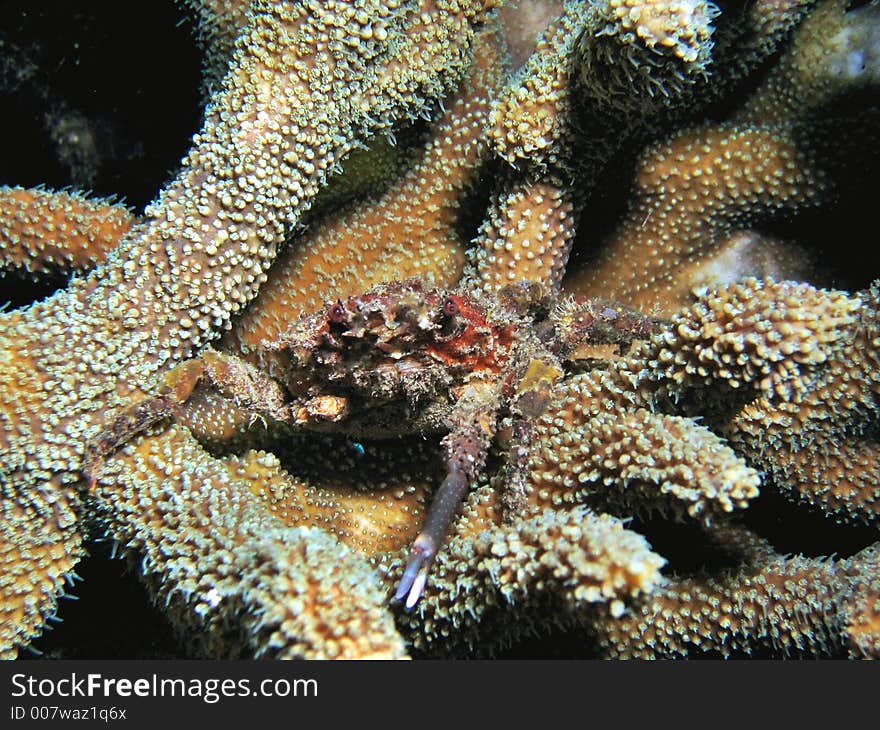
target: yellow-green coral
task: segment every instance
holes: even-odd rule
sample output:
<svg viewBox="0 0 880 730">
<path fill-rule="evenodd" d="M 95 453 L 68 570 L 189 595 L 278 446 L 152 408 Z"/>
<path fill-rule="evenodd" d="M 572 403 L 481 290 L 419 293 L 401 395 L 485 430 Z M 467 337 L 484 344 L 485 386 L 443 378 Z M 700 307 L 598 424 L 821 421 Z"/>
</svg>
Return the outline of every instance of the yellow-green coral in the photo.
<svg viewBox="0 0 880 730">
<path fill-rule="evenodd" d="M 697 261 L 690 246 L 671 247 L 632 268 L 631 290 L 665 270 L 686 282 L 671 293 L 655 283 L 652 294 L 675 319 L 609 342 L 581 343 L 543 385 L 554 390 L 526 441 L 512 438 L 520 424 L 502 413 L 497 446 L 454 527 L 416 612 L 395 614 L 386 601 L 438 479 L 439 456 L 425 443 L 288 435 L 222 400 L 205 384 L 183 410 L 203 444 L 166 422 L 108 458 L 84 504 L 75 489 L 82 450 L 105 418 L 155 390 L 167 365 L 201 350 L 225 328 L 257 345 L 256 314 L 285 300 L 294 315 L 322 300 L 418 269 L 453 282 L 459 276 L 461 242 L 477 231 L 465 283 L 477 291 L 524 279 L 511 296 L 540 323 L 528 336 L 544 343 L 568 311 L 629 327 L 620 303 L 593 302 L 587 308 L 553 299 L 584 209 L 593 214 L 608 157 L 720 99 L 774 50 L 811 3 L 760 1 L 712 18 L 711 5 L 680 3 L 539 3 L 538 18 L 564 11 L 499 99 L 488 127 L 484 97 L 449 126 L 461 106 L 453 89 L 469 61 L 473 27 L 483 25 L 483 5 L 459 4 L 395 2 L 257 4 L 222 91 L 201 132 L 180 176 L 102 268 L 44 304 L 2 315 L 4 405 L 0 405 L 4 650 L 12 654 L 50 614 L 79 553 L 78 516 L 92 516 L 142 569 L 150 591 L 199 653 L 224 656 L 393 657 L 415 647 L 430 653 L 493 651 L 523 634 L 557 625 L 599 635 L 605 650 L 627 655 L 655 649 L 677 654 L 708 648 L 869 655 L 877 649 L 876 562 L 869 552 L 832 563 L 751 550 L 724 527 L 760 515 L 762 494 L 784 489 L 848 522 L 876 523 L 876 296 L 872 290 L 852 295 L 785 282 L 728 282 L 758 272 L 758 265 L 727 267 L 745 249 L 787 276 L 801 273 L 782 234 L 740 230 L 769 199 L 798 211 L 824 183 L 809 146 L 813 127 L 789 128 L 792 117 L 815 113 L 831 95 L 871 83 L 871 73 L 824 85 L 841 61 L 870 47 L 874 11 L 823 3 L 757 93 L 780 97 L 771 128 L 753 103 L 731 107 L 724 125 L 704 124 L 671 153 L 690 180 L 681 188 L 662 170 L 644 186 L 657 201 L 667 195 L 672 220 L 687 219 L 717 247 Z M 398 137 L 400 158 L 378 151 L 383 164 L 346 178 L 344 197 L 416 161 L 389 189 L 339 213 L 334 195 L 315 196 L 344 156 L 376 131 Z M 684 572 L 649 523 L 626 523 L 593 510 L 629 517 L 661 514 L 683 520 L 684 539 L 703 528 L 724 544 L 725 558 L 707 551 L 705 573 Z M 436 117 L 421 157 L 395 123 L 422 114 Z M 492 156 L 470 202 L 489 206 L 457 218 L 464 182 L 488 148 Z M 663 240 L 662 202 L 635 209 L 628 239 L 649 228 Z M 700 183 L 726 165 L 742 197 Z M 350 44 L 320 39 L 319 30 L 356 5 L 338 31 Z M 616 93 L 631 78 L 669 92 L 655 96 Z M 530 462 L 521 495 L 505 482 L 516 460 Z M 427 262 L 435 235 L 450 243 L 448 263 Z M 439 74 L 419 68 L 424 44 L 435 41 Z M 267 268 L 281 246 L 302 266 Z M 285 64 L 317 84 L 314 99 L 296 74 L 275 78 Z M 684 592 L 705 598 L 706 613 L 697 622 Z M 582 244 L 596 237 L 590 214 L 580 226 Z M 628 62 L 600 75 L 595 64 L 611 58 Z M 374 251 L 395 251 L 388 261 L 370 262 Z M 455 164 L 419 164 L 456 153 Z M 315 242 L 335 230 L 336 249 Z M 428 100 L 450 91 L 436 114 Z M 321 68 L 308 65 L 315 49 L 323 54 Z M 815 72 L 802 85 L 793 68 Z M 730 141 L 747 140 L 726 160 Z M 415 206 L 417 225 L 402 221 Z"/>
<path fill-rule="evenodd" d="M 0 190 L 0 272 L 14 272 L 36 278 L 40 275 L 60 273 L 66 274 L 89 269 L 103 260 L 135 223 L 136 219 L 132 212 L 122 205 L 69 192 L 2 186 Z"/>
</svg>

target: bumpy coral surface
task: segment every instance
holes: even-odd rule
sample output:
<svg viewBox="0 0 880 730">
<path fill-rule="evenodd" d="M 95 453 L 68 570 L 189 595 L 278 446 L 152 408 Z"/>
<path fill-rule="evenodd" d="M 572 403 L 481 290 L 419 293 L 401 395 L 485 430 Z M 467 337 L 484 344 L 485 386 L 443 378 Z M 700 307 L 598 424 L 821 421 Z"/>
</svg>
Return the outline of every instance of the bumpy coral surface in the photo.
<svg viewBox="0 0 880 730">
<path fill-rule="evenodd" d="M 876 173 L 880 16 L 876 2 L 849 9 L 841 0 L 759 0 L 746 6 L 690 1 L 349 0 L 345 2 L 188 0 L 176 3 L 203 55 L 201 127 L 155 199 L 142 210 L 115 204 L 127 190 L 55 191 L 0 178 L 0 276 L 10 296 L 29 280 L 72 278 L 48 298 L 0 313 L 0 656 L 12 657 L 28 647 L 88 656 L 90 648 L 63 634 L 40 636 L 57 613 L 70 617 L 66 594 L 88 595 L 94 537 L 126 558 L 169 636 L 166 653 L 217 657 L 360 658 L 499 654 L 518 644 L 542 655 L 629 657 L 736 656 L 877 656 L 880 341 L 877 261 L 856 259 L 851 240 L 866 209 L 864 177 Z M 47 106 L 54 91 L 42 76 L 0 66 L 3 91 L 43 84 Z M 38 58 L 40 38 L 10 42 L 16 58 Z M 415 559 L 428 538 L 431 560 Z"/>
</svg>

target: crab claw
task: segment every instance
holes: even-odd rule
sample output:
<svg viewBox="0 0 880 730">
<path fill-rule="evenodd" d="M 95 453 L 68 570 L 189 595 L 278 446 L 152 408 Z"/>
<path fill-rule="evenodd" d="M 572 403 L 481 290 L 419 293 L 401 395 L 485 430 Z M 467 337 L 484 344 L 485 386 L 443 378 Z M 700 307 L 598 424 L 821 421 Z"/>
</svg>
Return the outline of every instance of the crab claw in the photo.
<svg viewBox="0 0 880 730">
<path fill-rule="evenodd" d="M 485 406 L 486 394 L 474 388 L 478 396 L 460 400 L 458 407 L 462 409 L 458 419 L 462 425 L 442 439 L 447 451 L 447 472 L 433 499 L 420 533 L 413 542 L 404 572 L 396 590 L 393 600 L 397 603 L 405 598 L 405 609 L 410 610 L 418 602 L 426 585 L 428 573 L 441 546 L 443 545 L 477 468 L 484 461 L 489 441 L 494 430 L 494 417 L 491 427 L 486 425 L 488 420 Z"/>
<path fill-rule="evenodd" d="M 417 538 L 413 544 L 404 572 L 394 596 L 394 601 L 399 602 L 406 597 L 405 606 L 406 610 L 411 610 L 420 598 L 426 583 L 428 572 L 436 554 L 436 545 L 429 535 L 422 533 Z"/>
<path fill-rule="evenodd" d="M 400 601 L 406 596 L 405 608 L 409 610 L 417 603 L 425 587 L 428 572 L 449 530 L 451 523 L 467 489 L 468 478 L 456 459 L 451 459 L 447 475 L 436 494 L 421 532 L 414 540 L 404 572 L 394 596 L 394 601 Z"/>
</svg>

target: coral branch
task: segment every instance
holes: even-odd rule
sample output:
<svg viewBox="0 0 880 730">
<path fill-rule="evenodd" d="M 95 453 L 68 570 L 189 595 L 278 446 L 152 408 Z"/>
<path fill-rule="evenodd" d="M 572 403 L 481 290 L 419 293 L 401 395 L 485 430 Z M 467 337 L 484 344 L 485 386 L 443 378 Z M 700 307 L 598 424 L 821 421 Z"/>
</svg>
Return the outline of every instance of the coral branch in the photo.
<svg viewBox="0 0 880 730">
<path fill-rule="evenodd" d="M 876 548 L 848 560 L 834 561 L 776 555 L 717 575 L 676 580 L 659 589 L 631 614 L 622 618 L 610 617 L 597 622 L 600 645 L 607 656 L 635 658 L 687 656 L 710 651 L 726 656 L 767 648 L 787 656 L 861 656 L 876 652 L 876 628 L 871 627 L 869 601 L 875 601 L 878 589 Z"/>
<path fill-rule="evenodd" d="M 143 553 L 145 576 L 156 585 L 157 598 L 169 603 L 179 631 L 188 634 L 196 653 L 230 657 L 238 653 L 285 658 L 395 658 L 405 653 L 376 582 L 364 561 L 320 529 L 289 529 L 266 511 L 246 483 L 206 453 L 186 434 L 175 428 L 137 444 L 124 455 L 117 455 L 103 471 L 96 489 L 98 515 L 105 521 L 108 532 L 132 554 Z M 245 644 L 223 640 L 227 632 L 243 624 Z"/>
<path fill-rule="evenodd" d="M 105 200 L 88 198 L 82 194 L 10 187 L 0 187 L 0 272 L 12 271 L 35 278 L 41 275 L 61 273 L 68 274 L 86 270 L 103 261 L 136 222 L 135 216 L 124 206 Z"/>
</svg>

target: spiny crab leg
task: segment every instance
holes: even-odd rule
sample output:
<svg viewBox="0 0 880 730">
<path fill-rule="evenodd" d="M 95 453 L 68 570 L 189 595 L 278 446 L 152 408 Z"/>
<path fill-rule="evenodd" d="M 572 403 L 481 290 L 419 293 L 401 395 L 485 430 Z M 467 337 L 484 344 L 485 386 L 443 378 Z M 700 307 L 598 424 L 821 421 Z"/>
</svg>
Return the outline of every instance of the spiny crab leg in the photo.
<svg viewBox="0 0 880 730">
<path fill-rule="evenodd" d="M 421 531 L 414 541 L 402 576 L 393 598 L 397 602 L 404 600 L 406 610 L 412 609 L 421 597 L 431 565 L 448 534 L 455 516 L 472 481 L 483 467 L 489 446 L 494 436 L 499 399 L 497 388 L 487 383 L 467 385 L 455 406 L 452 422 L 459 425 L 442 440 L 447 452 L 447 474 L 436 493 Z"/>
<path fill-rule="evenodd" d="M 133 405 L 121 413 L 87 445 L 82 471 L 90 487 L 94 488 L 100 464 L 119 447 L 160 421 L 177 413 L 177 409 L 185 403 L 200 382 L 207 381 L 242 409 L 251 411 L 263 417 L 284 421 L 292 420 L 291 407 L 286 404 L 284 391 L 275 381 L 252 365 L 236 357 L 206 348 L 199 357 L 185 361 L 168 371 L 158 388 L 157 394 Z"/>
<path fill-rule="evenodd" d="M 204 362 L 196 359 L 186 361 L 171 369 L 159 386 L 157 395 L 135 403 L 121 413 L 103 430 L 86 445 L 81 471 L 88 484 L 90 490 L 95 487 L 98 471 L 103 461 L 131 438 L 173 414 L 174 408 L 187 399 L 204 375 Z"/>
<path fill-rule="evenodd" d="M 457 462 L 452 461 L 449 466 L 449 471 L 437 492 L 427 516 L 425 524 L 413 543 L 408 560 L 401 579 L 394 596 L 394 601 L 400 601 L 406 598 L 405 607 L 409 611 L 418 601 L 426 584 L 428 572 L 436 556 L 439 547 L 443 544 L 452 522 L 468 488 L 470 481 Z"/>
</svg>

